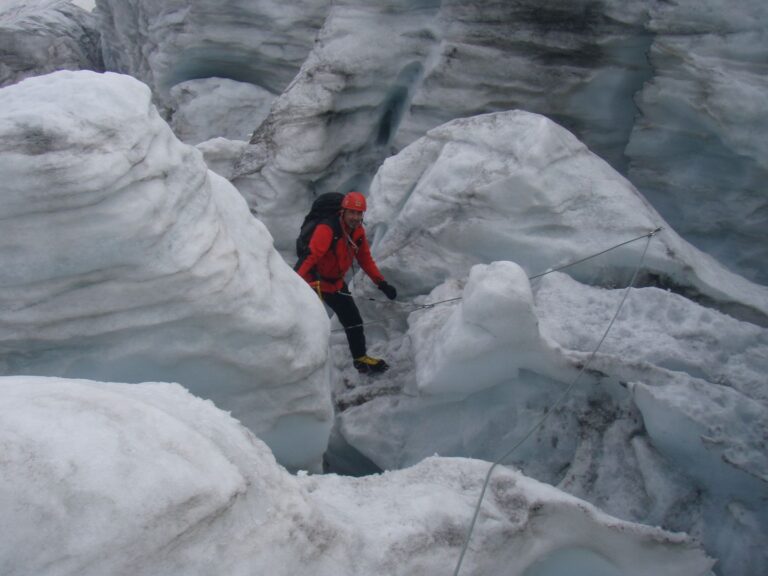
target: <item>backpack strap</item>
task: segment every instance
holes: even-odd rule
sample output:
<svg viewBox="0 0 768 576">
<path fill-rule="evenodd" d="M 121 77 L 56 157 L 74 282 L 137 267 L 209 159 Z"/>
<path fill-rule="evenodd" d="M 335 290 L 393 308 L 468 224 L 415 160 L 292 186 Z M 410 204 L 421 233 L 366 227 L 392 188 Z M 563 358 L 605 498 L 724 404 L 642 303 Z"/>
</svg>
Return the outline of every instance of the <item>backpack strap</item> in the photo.
<svg viewBox="0 0 768 576">
<path fill-rule="evenodd" d="M 311 242 L 311 237 L 314 233 L 318 225 L 325 224 L 331 228 L 333 235 L 330 249 L 335 249 L 336 242 L 341 238 L 343 234 L 340 220 L 337 214 L 335 216 L 326 218 L 319 221 L 315 224 L 309 239 Z M 306 259 L 309 255 L 309 250 L 305 255 L 299 258 L 294 266 L 294 271 L 298 271 Z M 332 279 L 320 277 L 315 272 L 315 276 L 322 280 L 333 282 L 338 279 Z"/>
</svg>

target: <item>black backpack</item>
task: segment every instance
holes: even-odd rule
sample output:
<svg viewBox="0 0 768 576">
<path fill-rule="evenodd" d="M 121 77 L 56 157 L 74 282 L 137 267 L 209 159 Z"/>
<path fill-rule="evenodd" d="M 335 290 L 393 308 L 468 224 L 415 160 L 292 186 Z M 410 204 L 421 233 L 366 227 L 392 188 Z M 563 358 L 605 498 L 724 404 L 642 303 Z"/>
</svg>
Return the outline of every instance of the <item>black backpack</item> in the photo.
<svg viewBox="0 0 768 576">
<path fill-rule="evenodd" d="M 333 246 L 342 234 L 339 215 L 344 194 L 335 192 L 320 194 L 313 202 L 310 210 L 304 219 L 296 243 L 296 252 L 298 259 L 294 267 L 295 271 L 299 269 L 304 260 L 310 254 L 309 243 L 317 225 L 321 223 L 329 225 L 333 231 Z"/>
</svg>

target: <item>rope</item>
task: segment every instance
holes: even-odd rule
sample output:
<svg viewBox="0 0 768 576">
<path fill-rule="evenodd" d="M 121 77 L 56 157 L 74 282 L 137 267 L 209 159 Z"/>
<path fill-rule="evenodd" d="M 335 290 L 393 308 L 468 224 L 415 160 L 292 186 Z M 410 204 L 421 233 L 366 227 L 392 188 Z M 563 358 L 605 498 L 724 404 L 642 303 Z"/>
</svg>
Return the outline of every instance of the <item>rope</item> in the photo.
<svg viewBox="0 0 768 576">
<path fill-rule="evenodd" d="M 597 257 L 618 248 L 644 238 L 651 238 L 663 229 L 661 226 L 652 231 L 632 239 L 620 243 L 596 253 L 569 263 L 545 271 L 528 277 L 529 282 L 555 272 L 560 271 L 584 262 Z M 457 297 L 429 303 L 421 305 L 416 305 L 406 302 L 390 301 L 378 299 L 370 297 L 358 297 L 359 299 L 364 300 L 391 305 L 394 304 L 409 308 L 411 312 L 432 308 L 436 306 L 461 300 L 464 297 Z M 377 320 L 365 322 L 347 327 L 352 328 L 363 327 L 369 325 L 385 323 L 387 320 L 397 317 L 393 315 L 389 315 Z M 340 332 L 346 330 L 346 328 L 331 329 L 332 333 Z M 339 294 L 350 297 L 354 297 L 351 293 L 339 292 Z"/>
<path fill-rule="evenodd" d="M 647 237 L 647 242 L 629 284 L 625 290 L 622 298 L 612 318 L 596 346 L 573 380 L 566 389 L 558 398 L 552 407 L 546 409 L 544 415 L 526 434 L 505 453 L 492 463 L 488 471 L 477 503 L 474 512 L 453 576 L 458 576 L 465 555 L 479 514 L 482 503 L 494 469 L 520 446 L 537 430 L 541 427 L 549 416 L 562 402 L 569 394 L 591 363 L 607 336 L 622 308 L 641 268 L 645 258 L 651 239 L 660 229 L 660 227 L 652 232 L 626 243 L 631 242 L 640 238 Z"/>
</svg>

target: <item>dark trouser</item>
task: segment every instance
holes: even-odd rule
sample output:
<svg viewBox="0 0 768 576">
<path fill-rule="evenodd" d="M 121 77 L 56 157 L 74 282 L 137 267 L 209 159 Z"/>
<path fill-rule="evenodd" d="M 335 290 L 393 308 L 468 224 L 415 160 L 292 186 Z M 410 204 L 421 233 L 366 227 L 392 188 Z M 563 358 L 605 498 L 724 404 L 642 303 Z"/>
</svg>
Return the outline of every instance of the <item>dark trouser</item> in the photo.
<svg viewBox="0 0 768 576">
<path fill-rule="evenodd" d="M 362 318 L 356 305 L 345 283 L 340 292 L 331 293 L 323 292 L 322 295 L 323 301 L 331 308 L 338 318 L 345 330 L 351 354 L 353 359 L 365 355 L 367 351 Z"/>
</svg>

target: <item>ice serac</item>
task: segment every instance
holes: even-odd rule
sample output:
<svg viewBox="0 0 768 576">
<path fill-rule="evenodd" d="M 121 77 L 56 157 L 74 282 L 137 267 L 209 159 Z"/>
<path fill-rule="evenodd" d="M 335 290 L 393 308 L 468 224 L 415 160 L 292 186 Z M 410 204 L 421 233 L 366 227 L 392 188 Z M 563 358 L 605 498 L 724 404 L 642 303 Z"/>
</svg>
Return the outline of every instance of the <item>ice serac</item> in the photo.
<svg viewBox="0 0 768 576">
<path fill-rule="evenodd" d="M 495 386 L 518 376 L 521 369 L 557 363 L 557 357 L 544 340 L 531 336 L 538 333 L 538 320 L 533 308 L 533 297 L 528 280 L 523 269 L 511 262 L 496 262 L 488 266 L 476 266 L 472 268 L 460 297 L 463 301 L 441 315 L 415 313 L 409 318 L 410 328 L 409 333 L 413 342 L 416 389 L 423 395 L 446 394 L 464 394 Z M 439 301 L 442 297 L 433 292 L 431 301 Z"/>
<path fill-rule="evenodd" d="M 486 0 L 474 2 L 445 0 L 435 26 L 441 40 L 427 66 L 395 140 L 399 149 L 418 138 L 429 129 L 455 118 L 514 108 L 545 114 L 576 134 L 580 140 L 633 182 L 682 237 L 748 278 L 768 284 L 767 262 L 768 198 L 764 188 L 767 172 L 765 143 L 768 79 L 768 7 L 758 0 L 723 3 L 718 0 L 667 2 L 522 1 Z"/>
<path fill-rule="evenodd" d="M 403 393 L 371 390 L 368 401 L 342 410 L 339 433 L 364 456 L 386 469 L 404 468 L 434 453 L 496 459 L 518 446 L 507 458 L 526 473 L 580 497 L 621 518 L 694 534 L 718 562 L 718 574 L 761 574 L 768 565 L 764 547 L 766 519 L 763 503 L 768 496 L 768 465 L 763 444 L 768 433 L 768 403 L 764 375 L 768 367 L 768 331 L 705 308 L 669 292 L 652 287 L 634 290 L 587 372 L 578 377 L 622 299 L 625 291 L 586 286 L 561 273 L 553 273 L 538 281 L 532 300 L 519 267 L 507 262 L 473 266 L 463 291 L 450 281 L 434 290 L 427 302 L 460 297 L 461 303 L 411 313 L 406 336 L 389 331 L 390 341 L 411 343 L 414 369 Z"/>
<path fill-rule="evenodd" d="M 366 188 L 382 159 L 424 135 L 428 130 L 453 119 L 518 108 L 548 116 L 563 125 L 637 187 L 682 237 L 749 279 L 766 284 L 768 199 L 761 184 L 766 179 L 765 128 L 768 10 L 760 0 L 663 2 L 496 0 L 384 0 L 374 3 L 363 0 L 304 0 L 298 3 L 225 1 L 98 0 L 97 9 L 107 68 L 136 76 L 151 86 L 165 114 L 175 112 L 180 103 L 169 95 L 176 84 L 217 78 L 259 87 L 267 98 L 277 98 L 275 111 L 263 126 L 261 112 L 222 127 L 195 122 L 179 131 L 209 129 L 196 138 L 226 137 L 233 129 L 256 135 L 237 165 L 236 185 L 267 224 L 281 250 L 286 248 L 314 195 L 332 189 Z M 221 90 L 234 111 L 252 106 L 247 89 Z M 182 106 L 199 109 L 211 100 L 198 90 L 188 93 Z"/>
<path fill-rule="evenodd" d="M 279 249 L 291 249 L 302 219 L 316 195 L 324 192 L 358 190 L 365 192 L 381 162 L 388 156 L 402 116 L 408 107 L 411 94 L 438 39 L 434 25 L 440 2 L 436 0 L 419 1 L 393 0 L 377 3 L 344 0 L 333 3 L 313 49 L 296 77 L 275 102 L 269 116 L 254 133 L 249 146 L 237 163 L 232 180 L 248 201 L 251 208 L 269 228 Z"/>
<path fill-rule="evenodd" d="M 412 293 L 425 294 L 448 278 L 463 278 L 473 264 L 502 260 L 516 261 L 530 275 L 571 262 L 662 227 L 666 228 L 651 242 L 645 261 L 645 274 L 657 277 L 661 284 L 693 293 L 738 316 L 768 325 L 768 290 L 729 271 L 679 237 L 634 187 L 565 129 L 545 117 L 521 111 L 491 113 L 453 121 L 432 130 L 382 165 L 371 186 L 371 201 L 366 221 L 374 236 L 377 259 L 394 281 L 407 286 Z M 623 252 L 609 253 L 604 260 L 589 262 L 569 273 L 584 279 L 600 272 L 604 277 L 598 282 L 626 281 L 644 246 L 640 241 Z"/>
<path fill-rule="evenodd" d="M 254 128 L 266 117 L 274 97 L 272 93 L 256 85 L 222 78 L 207 78 L 195 80 L 187 80 L 171 87 L 169 99 L 171 112 L 170 124 L 178 138 L 186 143 L 197 144 L 215 138 L 221 138 L 238 141 L 250 139 Z"/>
<path fill-rule="evenodd" d="M 100 48 L 100 37 L 93 15 L 66 0 L 4 0 L 0 5 L 0 87 L 10 85 L 28 77 L 45 74 L 58 70 L 91 70 L 100 71 L 104 69 Z"/>
<path fill-rule="evenodd" d="M 372 184 L 366 221 L 374 237 L 373 251 L 385 276 L 402 289 L 401 309 L 361 301 L 376 352 L 392 361 L 393 370 L 377 380 L 376 386 L 337 391 L 338 434 L 363 457 L 384 469 L 403 468 L 433 454 L 498 459 L 534 429 L 534 433 L 508 459 L 529 475 L 557 486 L 622 518 L 694 533 L 720 562 L 717 574 L 749 574 L 744 566 L 766 566 L 764 500 L 768 495 L 764 444 L 768 431 L 768 392 L 764 375 L 768 369 L 767 289 L 729 272 L 676 235 L 631 184 L 559 126 L 542 116 L 510 111 L 454 121 L 434 130 L 385 162 Z M 637 283 L 588 370 L 579 375 L 613 318 L 644 252 Z M 633 239 L 630 243 L 556 272 L 559 268 Z M 642 236 L 659 225 L 665 228 L 649 240 Z"/>
<path fill-rule="evenodd" d="M 765 61 L 768 19 L 764 2 L 750 0 L 728 3 L 713 1 L 656 2 L 499 0 L 423 2 L 343 0 L 332 4 L 313 49 L 295 79 L 277 101 L 273 115 L 256 131 L 251 147 L 241 159 L 236 184 L 269 227 L 281 249 L 287 246 L 300 221 L 287 207 L 296 206 L 304 212 L 314 195 L 332 189 L 365 188 L 382 159 L 424 135 L 427 131 L 453 119 L 520 108 L 547 116 L 568 129 L 640 190 L 682 237 L 749 279 L 766 284 L 766 213 L 768 201 L 762 185 L 766 176 L 764 139 L 767 98 Z M 294 230 L 283 239 L 281 230 Z"/>
<path fill-rule="evenodd" d="M 257 2 L 202 0 L 97 0 L 95 12 L 99 20 L 103 39 L 104 60 L 109 70 L 133 75 L 150 86 L 163 109 L 168 106 L 169 91 L 175 85 L 189 80 L 218 77 L 255 85 L 273 94 L 278 94 L 289 84 L 309 52 L 326 13 L 329 0 L 304 0 L 288 3 L 272 0 Z"/>
<path fill-rule="evenodd" d="M 765 2 L 748 1 L 726 4 L 709 0 L 704 2 L 685 0 L 681 2 L 655 4 L 649 28 L 656 34 L 648 55 L 655 74 L 638 94 L 637 101 L 640 113 L 631 133 L 626 152 L 630 161 L 628 176 L 683 237 L 749 278 L 768 285 L 768 240 L 768 197 L 765 186 L 768 175 L 768 144 L 763 136 L 768 130 L 768 8 Z"/>
<path fill-rule="evenodd" d="M 5 576 L 91 576 L 107 574 L 157 575 L 259 574 L 332 576 L 437 574 L 452 573 L 489 464 L 478 460 L 431 458 L 406 470 L 357 479 L 332 475 L 292 476 L 276 463 L 266 446 L 230 416 L 175 385 L 162 383 L 122 384 L 40 377 L 1 377 L 0 440 L 4 448 L 0 468 L 0 512 L 8 525 L 15 527 L 0 539 L 0 569 Z M 552 567 L 567 561 L 572 573 L 651 576 L 707 576 L 712 562 L 689 537 L 614 519 L 584 502 L 502 466 L 492 477 L 463 567 L 469 573 L 533 576 L 552 573 Z"/>
<path fill-rule="evenodd" d="M 180 142 L 152 105 L 149 88 L 133 78 L 112 73 L 61 72 L 29 79 L 0 91 L 0 198 L 2 274 L 0 278 L 0 373 L 81 377 L 124 382 L 175 381 L 231 412 L 271 446 L 282 463 L 300 468 L 317 464 L 324 449 L 332 418 L 326 369 L 328 320 L 316 297 L 279 256 L 265 227 L 252 217 L 235 187 L 206 168 L 199 151 Z"/>
<path fill-rule="evenodd" d="M 577 132 L 583 140 L 616 166 L 626 167 L 623 154 L 636 110 L 632 97 L 649 75 L 645 52 L 651 40 L 643 25 L 648 11 L 639 7 L 587 1 L 557 2 L 483 0 L 478 2 L 389 0 L 375 4 L 357 0 L 334 2 L 316 45 L 296 79 L 280 98 L 267 122 L 254 135 L 251 148 L 239 163 L 242 178 L 233 180 L 263 219 L 282 248 L 291 238 L 280 238 L 281 229 L 295 230 L 301 221 L 289 215 L 286 206 L 308 206 L 314 194 L 332 189 L 366 188 L 381 161 L 387 156 L 423 135 L 426 131 L 452 119 L 496 111 L 520 108 L 548 115 Z"/>
<path fill-rule="evenodd" d="M 440 37 L 425 68 L 423 80 L 414 91 L 412 105 L 408 110 L 395 140 L 399 149 L 417 139 L 430 129 L 456 118 L 519 108 L 549 116 L 576 133 L 580 139 L 618 169 L 627 167 L 623 152 L 637 111 L 631 99 L 652 73 L 645 56 L 652 37 L 646 28 L 647 8 L 640 2 L 595 1 L 589 0 L 564 1 L 444 0 L 435 22 Z"/>
</svg>

